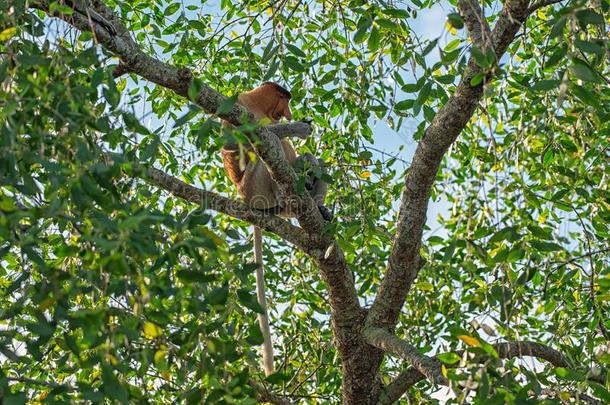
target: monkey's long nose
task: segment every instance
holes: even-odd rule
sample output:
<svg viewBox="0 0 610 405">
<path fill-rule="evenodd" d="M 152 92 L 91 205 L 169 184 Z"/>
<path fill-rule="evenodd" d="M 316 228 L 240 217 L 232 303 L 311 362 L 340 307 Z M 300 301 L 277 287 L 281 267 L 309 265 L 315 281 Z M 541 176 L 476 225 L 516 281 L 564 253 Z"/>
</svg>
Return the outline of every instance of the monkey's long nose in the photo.
<svg viewBox="0 0 610 405">
<path fill-rule="evenodd" d="M 284 113 L 284 115 L 286 118 L 286 119 L 290 121 L 292 119 L 292 115 L 290 110 L 291 109 L 287 108 Z"/>
</svg>

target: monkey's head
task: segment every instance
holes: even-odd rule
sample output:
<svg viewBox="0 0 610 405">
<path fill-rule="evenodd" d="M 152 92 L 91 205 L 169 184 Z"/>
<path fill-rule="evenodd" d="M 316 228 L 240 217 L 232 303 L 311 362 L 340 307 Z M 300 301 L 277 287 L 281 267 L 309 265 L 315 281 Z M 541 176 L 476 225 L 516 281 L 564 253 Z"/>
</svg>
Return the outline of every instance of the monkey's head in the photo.
<svg viewBox="0 0 610 405">
<path fill-rule="evenodd" d="M 262 85 L 251 91 L 242 95 L 246 97 L 248 104 L 247 108 L 259 116 L 259 118 L 266 117 L 275 122 L 279 121 L 283 116 L 288 120 L 292 119 L 291 111 L 289 106 L 289 102 L 291 98 L 291 93 L 279 84 L 272 82 L 264 82 Z"/>
</svg>

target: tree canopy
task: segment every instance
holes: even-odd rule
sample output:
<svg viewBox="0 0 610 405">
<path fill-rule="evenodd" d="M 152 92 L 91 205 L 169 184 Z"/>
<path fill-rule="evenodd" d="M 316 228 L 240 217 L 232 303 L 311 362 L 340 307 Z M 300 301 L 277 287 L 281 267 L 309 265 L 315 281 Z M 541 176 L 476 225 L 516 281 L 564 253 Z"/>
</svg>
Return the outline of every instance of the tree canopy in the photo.
<svg viewBox="0 0 610 405">
<path fill-rule="evenodd" d="M 0 403 L 347 403 L 452 403 L 497 404 L 610 403 L 610 44 L 610 0 L 580 0 L 240 1 L 0 0 Z M 281 189 L 299 208 L 297 217 L 289 220 L 247 207 L 222 172 L 221 147 L 229 138 L 251 145 Z M 304 190 L 303 181 L 279 153 L 277 132 L 304 129 L 308 136 L 294 142 L 299 152 L 309 152 L 327 162 L 330 191 L 326 201 L 335 218 L 325 222 Z M 291 90 L 293 120 L 306 122 L 275 127 L 252 122 L 234 96 L 266 81 L 276 82 Z M 261 333 L 255 316 L 262 310 L 255 296 L 251 225 L 265 229 L 265 270 L 277 372 L 266 378 L 260 366 Z M 236 126 L 231 133 L 221 130 L 220 118 Z"/>
</svg>

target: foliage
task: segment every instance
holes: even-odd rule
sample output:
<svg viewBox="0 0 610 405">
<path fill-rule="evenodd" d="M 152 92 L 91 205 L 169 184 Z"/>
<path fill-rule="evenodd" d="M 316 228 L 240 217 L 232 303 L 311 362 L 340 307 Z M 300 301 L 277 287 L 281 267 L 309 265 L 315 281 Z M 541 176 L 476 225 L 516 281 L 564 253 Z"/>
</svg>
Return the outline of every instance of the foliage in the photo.
<svg viewBox="0 0 610 405">
<path fill-rule="evenodd" d="M 580 1 L 539 9 L 499 63 L 471 47 L 454 3 L 444 3 L 448 21 L 441 37 L 424 41 L 411 26 L 420 14 L 440 6 L 433 0 L 404 3 L 351 1 L 219 2 L 142 0 L 129 2 L 108 1 L 147 52 L 172 64 L 194 68 L 204 82 L 228 96 L 270 79 L 285 84 L 292 90 L 295 119 L 311 118 L 319 133 L 297 146 L 323 158 L 330 165 L 333 182 L 328 202 L 337 219 L 332 229 L 352 270 L 363 303 L 374 297 L 391 245 L 397 204 L 401 196 L 407 151 L 382 152 L 385 137 L 409 136 L 418 141 L 440 106 L 451 96 L 471 51 L 480 66 L 497 72 L 498 79 L 487 85 L 482 105 L 445 159 L 434 194 L 439 218 L 431 218 L 423 252 L 427 262 L 410 294 L 397 331 L 416 346 L 451 365 L 462 358 L 455 353 L 467 347 L 488 359 L 460 373 L 449 370 L 457 402 L 469 395 L 472 403 L 523 403 L 551 380 L 563 389 L 586 390 L 601 401 L 610 401 L 608 387 L 583 383 L 588 368 L 607 369 L 610 359 L 608 340 L 610 302 L 610 193 L 608 188 L 610 136 L 609 3 Z M 116 60 L 96 46 L 92 33 L 81 33 L 19 1 L 0 1 L 0 388 L 5 403 L 76 401 L 254 403 L 255 394 L 248 379 L 261 379 L 258 364 L 259 331 L 248 225 L 177 199 L 137 179 L 142 166 L 152 165 L 197 186 L 236 196 L 221 170 L 219 151 L 223 141 L 216 123 L 177 95 L 130 75 L 115 80 L 111 73 Z M 279 371 L 265 382 L 278 391 L 308 402 L 336 402 L 340 396 L 341 369 L 333 343 L 324 283 L 309 259 L 281 240 L 269 238 L 264 251 Z M 502 366 L 486 342 L 516 339 L 542 341 L 562 350 L 577 367 L 570 371 L 515 360 Z M 411 393 L 416 400 L 430 400 L 431 384 L 422 381 Z M 386 376 L 400 370 L 397 362 L 385 362 Z M 107 151 L 121 152 L 122 162 L 107 161 Z"/>
</svg>

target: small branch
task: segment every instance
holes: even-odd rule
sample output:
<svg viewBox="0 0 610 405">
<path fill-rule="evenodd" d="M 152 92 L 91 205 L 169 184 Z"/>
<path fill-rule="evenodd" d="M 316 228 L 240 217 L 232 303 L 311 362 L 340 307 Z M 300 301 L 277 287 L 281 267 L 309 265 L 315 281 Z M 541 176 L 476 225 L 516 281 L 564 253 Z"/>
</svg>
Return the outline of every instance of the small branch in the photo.
<svg viewBox="0 0 610 405">
<path fill-rule="evenodd" d="M 595 405 L 605 405 L 602 401 L 597 400 L 583 393 L 579 392 L 572 391 L 568 391 L 571 396 L 579 401 L 586 404 Z M 548 398 L 560 398 L 561 392 L 566 392 L 563 390 L 545 389 L 540 393 Z"/>
<path fill-rule="evenodd" d="M 540 343 L 528 341 L 514 341 L 494 344 L 493 346 L 501 359 L 511 359 L 517 357 L 534 357 L 548 362 L 555 367 L 571 368 L 571 364 L 562 353 L 546 345 Z M 410 367 L 397 375 L 393 382 L 388 385 L 380 396 L 379 404 L 390 404 L 396 401 L 411 387 L 417 383 L 427 378 L 424 374 L 414 367 Z M 606 383 L 603 375 L 591 376 L 587 379 L 602 384 Z M 461 356 L 463 351 L 456 353 Z"/>
<path fill-rule="evenodd" d="M 517 357 L 522 357 L 527 356 L 534 357 L 545 360 L 556 367 L 570 368 L 570 364 L 563 354 L 549 346 L 535 342 L 527 341 L 514 341 L 512 342 L 504 342 L 493 345 L 500 358 L 505 359 L 511 359 Z"/>
<path fill-rule="evenodd" d="M 385 388 L 380 394 L 377 405 L 389 405 L 394 403 L 399 400 L 408 389 L 426 378 L 423 374 L 413 367 L 410 367 L 399 373 L 395 379 L 389 384 Z"/>
<path fill-rule="evenodd" d="M 247 382 L 253 389 L 257 391 L 258 395 L 258 402 L 267 402 L 278 405 L 291 405 L 294 403 L 282 396 L 275 394 L 271 392 L 263 385 L 251 379 Z"/>
<path fill-rule="evenodd" d="M 405 360 L 415 367 L 418 371 L 434 384 L 449 385 L 448 381 L 443 375 L 441 369 L 441 364 L 436 358 L 432 358 L 421 354 L 416 347 L 399 338 L 387 330 L 379 328 L 366 328 L 363 333 L 367 342 L 373 346 L 395 355 Z"/>
<path fill-rule="evenodd" d="M 528 13 L 531 14 L 537 10 L 544 7 L 555 4 L 559 3 L 564 0 L 542 0 L 535 3 L 528 9 Z"/>
<path fill-rule="evenodd" d="M 485 18 L 484 10 L 480 6 L 478 0 L 458 0 L 458 8 L 463 17 L 470 36 L 475 46 L 482 50 L 487 49 L 491 44 L 491 30 Z"/>
<path fill-rule="evenodd" d="M 61 388 L 69 392 L 73 392 L 77 390 L 69 385 L 52 382 L 24 377 L 11 377 L 9 376 L 5 378 L 10 381 L 29 384 L 33 385 L 49 387 L 50 388 Z"/>
</svg>

